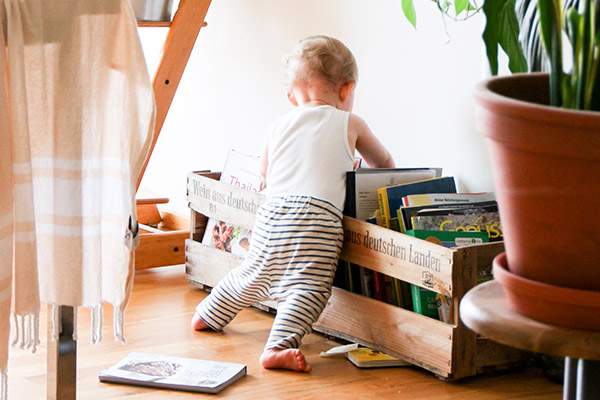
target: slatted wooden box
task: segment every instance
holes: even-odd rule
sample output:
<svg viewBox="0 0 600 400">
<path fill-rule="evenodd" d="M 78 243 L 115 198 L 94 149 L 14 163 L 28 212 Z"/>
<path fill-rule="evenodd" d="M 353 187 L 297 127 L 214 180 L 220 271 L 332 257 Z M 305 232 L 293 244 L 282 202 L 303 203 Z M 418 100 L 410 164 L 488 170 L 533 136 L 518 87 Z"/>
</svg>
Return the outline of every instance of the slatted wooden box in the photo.
<svg viewBox="0 0 600 400">
<path fill-rule="evenodd" d="M 478 271 L 490 270 L 493 257 L 504 249 L 502 242 L 450 249 L 351 218 L 344 217 L 345 238 L 342 259 L 448 296 L 452 297 L 451 323 L 445 323 L 395 306 L 334 287 L 328 305 L 313 328 L 327 335 L 357 343 L 394 355 L 426 369 L 443 378 L 458 379 L 490 371 L 522 365 L 527 359 L 525 353 L 478 336 L 463 325 L 459 317 L 458 304 L 466 292 L 476 284 Z M 240 264 L 242 258 L 200 244 L 208 216 L 248 228 L 253 226 L 256 209 L 265 201 L 263 196 L 218 182 L 219 173 L 189 173 L 188 178 L 187 193 L 191 214 L 191 238 L 186 241 L 186 275 L 191 284 L 212 287 L 230 270 Z M 271 303 L 265 307 L 277 307 Z"/>
</svg>

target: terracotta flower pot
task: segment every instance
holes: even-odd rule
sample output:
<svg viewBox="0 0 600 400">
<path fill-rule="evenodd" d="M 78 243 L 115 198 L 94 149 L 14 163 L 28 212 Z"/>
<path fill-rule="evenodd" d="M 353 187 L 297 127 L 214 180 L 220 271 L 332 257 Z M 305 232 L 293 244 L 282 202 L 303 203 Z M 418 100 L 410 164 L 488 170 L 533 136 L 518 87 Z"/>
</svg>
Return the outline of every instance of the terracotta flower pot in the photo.
<svg viewBox="0 0 600 400">
<path fill-rule="evenodd" d="M 595 291 L 600 291 L 600 113 L 562 109 L 548 106 L 548 76 L 544 74 L 518 74 L 510 76 L 490 79 L 476 87 L 477 129 L 486 136 L 504 236 L 508 267 L 511 272 L 527 279 L 570 288 Z"/>
</svg>

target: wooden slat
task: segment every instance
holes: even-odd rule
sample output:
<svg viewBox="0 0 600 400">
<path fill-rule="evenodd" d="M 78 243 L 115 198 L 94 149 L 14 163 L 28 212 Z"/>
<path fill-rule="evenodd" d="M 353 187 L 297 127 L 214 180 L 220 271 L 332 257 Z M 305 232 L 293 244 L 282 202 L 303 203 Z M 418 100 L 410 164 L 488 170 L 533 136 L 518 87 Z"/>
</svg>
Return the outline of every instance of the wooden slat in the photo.
<svg viewBox="0 0 600 400">
<path fill-rule="evenodd" d="M 339 289 L 334 287 L 327 306 L 313 327 L 317 331 L 377 348 L 382 351 L 393 354 L 414 364 L 421 366 L 442 376 L 449 376 L 452 346 L 453 326 L 397 307 Z"/>
<path fill-rule="evenodd" d="M 185 264 L 185 241 L 189 236 L 189 231 L 185 230 L 183 231 L 177 231 L 157 233 L 140 234 L 140 243 L 135 252 L 135 266 L 136 270 L 170 265 Z"/>
<path fill-rule="evenodd" d="M 202 287 L 207 286 L 211 288 L 217 285 L 224 276 L 242 263 L 243 258 L 224 251 L 206 246 L 193 240 L 188 239 L 185 243 L 186 261 L 186 275 L 188 280 L 196 286 Z M 270 312 L 277 309 L 277 303 L 272 300 L 266 300 L 254 306 L 264 311 Z"/>
<path fill-rule="evenodd" d="M 142 205 L 161 204 L 165 204 L 169 202 L 169 198 L 137 198 L 136 201 L 136 205 Z"/>
<path fill-rule="evenodd" d="M 454 257 L 452 270 L 453 274 L 454 292 L 451 301 L 450 299 L 452 320 L 456 327 L 454 334 L 452 346 L 452 376 L 458 378 L 475 375 L 476 334 L 465 326 L 461 320 L 459 314 L 459 303 L 468 290 L 476 285 L 477 277 L 477 263 L 476 250 L 464 248 L 456 251 Z"/>
<path fill-rule="evenodd" d="M 218 249 L 214 249 L 189 239 L 185 241 L 186 265 L 186 272 L 188 279 L 207 286 L 212 287 L 216 286 L 221 279 L 230 271 L 240 265 L 243 259 L 239 257 Z"/>
<path fill-rule="evenodd" d="M 265 202 L 264 195 L 225 184 L 216 180 L 194 173 L 188 174 L 187 197 L 190 204 L 190 208 L 207 216 L 249 229 L 253 227 L 256 213 L 259 206 Z"/>
<path fill-rule="evenodd" d="M 448 296 L 452 296 L 452 268 L 453 250 L 391 230 L 348 217 L 344 217 L 344 229 L 345 233 L 344 244 L 341 256 L 342 259 L 402 280 Z"/>
<path fill-rule="evenodd" d="M 136 207 L 137 219 L 140 224 L 151 225 L 157 225 L 162 221 L 162 217 L 156 205 L 157 204 L 138 204 Z"/>
<path fill-rule="evenodd" d="M 173 212 L 164 211 L 161 213 L 162 219 L 160 225 L 159 223 L 159 228 L 163 230 L 184 230 L 189 231 L 190 227 L 190 222 L 188 218 Z"/>
<path fill-rule="evenodd" d="M 169 109 L 200 30 L 203 25 L 211 0 L 180 0 L 178 8 L 174 16 L 163 47 L 161 59 L 153 80 L 153 86 L 156 104 L 156 117 L 154 133 L 150 149 L 143 166 L 138 181 L 138 188 L 141 181 L 167 115 Z"/>
</svg>

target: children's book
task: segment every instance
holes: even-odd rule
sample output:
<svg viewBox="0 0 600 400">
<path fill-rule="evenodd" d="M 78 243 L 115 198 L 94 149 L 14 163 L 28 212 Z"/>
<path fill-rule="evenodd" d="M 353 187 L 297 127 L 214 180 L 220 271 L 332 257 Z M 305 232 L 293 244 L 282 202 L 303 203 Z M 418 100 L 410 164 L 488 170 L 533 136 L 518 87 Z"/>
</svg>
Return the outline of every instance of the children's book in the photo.
<svg viewBox="0 0 600 400">
<path fill-rule="evenodd" d="M 202 241 L 203 244 L 211 247 L 226 251 L 244 258 L 249 248 L 251 237 L 251 231 L 247 229 L 230 224 L 224 221 L 220 221 L 213 218 L 209 218 L 207 223 Z M 223 170 L 221 174 L 220 181 L 239 188 L 256 192 L 260 191 L 260 171 L 259 158 L 254 156 L 242 153 L 235 150 L 231 149 L 228 154 Z"/>
<path fill-rule="evenodd" d="M 378 194 L 379 203 L 383 224 L 386 228 L 400 230 L 396 214 L 402 203 L 402 198 L 411 194 L 436 193 L 457 193 L 454 177 L 440 177 L 432 179 L 380 188 L 377 190 Z M 394 219 L 395 223 L 391 220 Z M 393 211 L 394 215 L 391 214 Z"/>
<path fill-rule="evenodd" d="M 109 368 L 100 372 L 98 377 L 101 382 L 114 383 L 157 388 L 216 394 L 239 379 L 246 375 L 247 371 L 246 365 L 226 362 L 210 361 L 133 352 L 117 363 Z"/>
<path fill-rule="evenodd" d="M 450 323 L 450 317 L 451 313 L 450 306 L 450 299 L 446 296 L 416 285 L 412 284 L 410 286 L 413 303 L 413 311 L 420 314 L 445 322 Z M 443 231 L 409 230 L 405 234 L 434 243 L 448 248 L 455 247 L 459 247 L 476 244 L 487 243 L 489 240 L 486 232 L 461 231 L 455 231 L 451 232 Z"/>
<path fill-rule="evenodd" d="M 360 168 L 356 170 L 347 172 L 346 179 L 346 202 L 344 208 L 344 214 L 358 219 L 364 221 L 372 217 L 379 207 L 377 188 L 385 187 L 439 177 L 441 174 L 441 168 Z"/>
<path fill-rule="evenodd" d="M 496 207 L 484 207 L 476 209 L 453 209 L 449 210 L 439 209 L 424 210 L 420 211 L 412 217 L 412 227 L 416 230 L 451 231 L 465 231 L 486 232 L 490 241 L 499 241 L 503 239 L 502 228 L 499 214 Z"/>
<path fill-rule="evenodd" d="M 412 224 L 412 217 L 419 214 L 422 215 L 426 214 L 431 215 L 436 210 L 440 210 L 439 214 L 445 215 L 454 214 L 460 214 L 464 213 L 463 210 L 468 213 L 470 209 L 472 213 L 478 210 L 497 210 L 497 203 L 494 199 L 489 201 L 485 201 L 473 203 L 455 203 L 451 204 L 443 203 L 437 203 L 428 205 L 412 206 L 402 206 L 397 211 L 397 215 L 400 225 L 403 229 L 403 231 L 413 229 Z"/>
<path fill-rule="evenodd" d="M 406 207 L 423 206 L 438 204 L 444 204 L 448 205 L 470 203 L 476 203 L 495 200 L 495 195 L 491 192 L 481 192 L 479 193 L 432 193 L 408 195 L 402 198 L 402 206 Z"/>
<path fill-rule="evenodd" d="M 350 351 L 346 354 L 347 359 L 351 361 L 355 365 L 360 368 L 394 367 L 411 365 L 411 364 L 402 360 L 381 352 L 364 347 L 359 347 L 358 349 Z"/>
<path fill-rule="evenodd" d="M 377 191 L 379 187 L 393 185 L 441 176 L 441 168 L 358 168 L 346 173 L 346 198 L 344 206 L 344 215 L 366 221 L 373 218 L 375 212 L 379 210 Z M 340 260 L 335 278 L 334 285 L 343 289 L 369 297 L 375 297 L 373 275 L 371 271 L 354 264 Z"/>
</svg>

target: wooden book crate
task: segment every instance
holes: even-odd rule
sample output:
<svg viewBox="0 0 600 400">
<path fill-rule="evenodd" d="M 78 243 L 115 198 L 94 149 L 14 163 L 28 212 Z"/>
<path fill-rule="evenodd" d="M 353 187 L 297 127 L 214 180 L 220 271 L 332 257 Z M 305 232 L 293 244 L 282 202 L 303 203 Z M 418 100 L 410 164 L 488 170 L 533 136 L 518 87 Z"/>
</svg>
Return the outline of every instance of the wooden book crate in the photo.
<svg viewBox="0 0 600 400">
<path fill-rule="evenodd" d="M 341 258 L 347 261 L 451 297 L 451 323 L 442 322 L 396 306 L 334 287 L 328 305 L 312 328 L 327 335 L 368 346 L 406 360 L 443 378 L 458 379 L 485 372 L 523 365 L 526 359 L 525 353 L 481 337 L 465 327 L 459 317 L 459 302 L 467 291 L 476 285 L 478 271 L 490 270 L 493 257 L 504 249 L 501 242 L 451 249 L 345 216 L 344 220 L 345 238 Z M 247 228 L 252 228 L 257 207 L 264 202 L 264 196 L 218 182 L 219 173 L 201 173 L 188 174 L 187 194 L 191 213 L 191 238 L 186 241 L 186 272 L 188 280 L 196 286 L 214 287 L 226 273 L 240 264 L 241 257 L 200 244 L 208 216 Z M 262 307 L 276 307 L 275 303 L 268 303 Z"/>
</svg>

